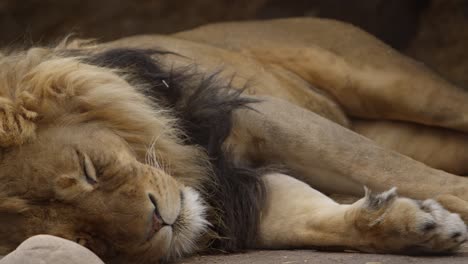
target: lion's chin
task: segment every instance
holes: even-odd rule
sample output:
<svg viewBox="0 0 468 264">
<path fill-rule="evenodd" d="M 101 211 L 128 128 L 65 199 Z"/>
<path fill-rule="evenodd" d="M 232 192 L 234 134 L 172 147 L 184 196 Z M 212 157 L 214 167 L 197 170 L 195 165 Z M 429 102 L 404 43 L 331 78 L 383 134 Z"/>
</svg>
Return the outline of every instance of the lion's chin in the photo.
<svg viewBox="0 0 468 264">
<path fill-rule="evenodd" d="M 174 224 L 171 231 L 172 233 L 172 239 L 168 258 L 176 258 L 187 254 L 192 253 L 200 247 L 197 243 L 202 235 L 207 230 L 209 223 L 206 219 L 206 214 L 207 208 L 199 193 L 190 187 L 185 187 L 183 190 L 183 198 L 184 196 L 183 206 L 180 215 Z"/>
</svg>

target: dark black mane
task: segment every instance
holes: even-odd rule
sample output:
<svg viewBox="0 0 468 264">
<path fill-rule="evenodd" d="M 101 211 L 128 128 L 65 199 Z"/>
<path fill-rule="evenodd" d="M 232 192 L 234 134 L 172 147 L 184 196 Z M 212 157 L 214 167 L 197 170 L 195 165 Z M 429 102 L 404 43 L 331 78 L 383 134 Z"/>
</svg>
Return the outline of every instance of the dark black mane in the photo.
<svg viewBox="0 0 468 264">
<path fill-rule="evenodd" d="M 192 69 L 175 69 L 165 70 L 155 57 L 170 53 L 165 51 L 130 49 L 114 49 L 90 57 L 87 62 L 97 65 L 117 69 L 122 69 L 133 76 L 132 81 L 139 85 L 143 84 L 145 94 L 155 100 L 160 104 L 171 109 L 180 121 L 180 125 L 188 136 L 186 140 L 186 144 L 196 144 L 205 148 L 210 158 L 214 173 L 210 182 L 205 184 L 203 192 L 209 204 L 223 219 L 212 219 L 214 231 L 221 237 L 211 242 L 211 248 L 226 251 L 236 251 L 251 247 L 255 239 L 259 222 L 259 214 L 264 198 L 264 186 L 260 178 L 260 171 L 252 168 L 241 167 L 233 163 L 229 154 L 221 147 L 231 131 L 232 123 L 232 112 L 239 108 L 244 108 L 255 101 L 241 97 L 242 90 L 231 89 L 230 84 L 220 81 L 217 73 L 205 76 L 198 74 Z"/>
</svg>

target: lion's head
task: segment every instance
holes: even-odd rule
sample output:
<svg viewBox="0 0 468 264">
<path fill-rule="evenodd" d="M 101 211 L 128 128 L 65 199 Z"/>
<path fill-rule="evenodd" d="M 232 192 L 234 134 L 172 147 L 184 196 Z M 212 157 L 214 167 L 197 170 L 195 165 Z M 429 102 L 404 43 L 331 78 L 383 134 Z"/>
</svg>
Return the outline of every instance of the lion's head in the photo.
<svg viewBox="0 0 468 264">
<path fill-rule="evenodd" d="M 197 190 L 198 185 L 208 173 L 205 153 L 193 145 L 184 144 L 182 135 L 175 126 L 173 117 L 146 97 L 115 70 L 86 63 L 79 57 L 62 56 L 58 50 L 35 48 L 26 52 L 0 56 L 0 142 L 1 152 L 0 167 L 0 252 L 5 253 L 12 250 L 29 236 L 43 233 L 57 235 L 83 244 L 105 259 L 117 259 L 124 262 L 130 259 L 153 260 L 186 253 L 192 251 L 199 238 L 207 227 L 206 215 L 206 205 Z"/>
</svg>

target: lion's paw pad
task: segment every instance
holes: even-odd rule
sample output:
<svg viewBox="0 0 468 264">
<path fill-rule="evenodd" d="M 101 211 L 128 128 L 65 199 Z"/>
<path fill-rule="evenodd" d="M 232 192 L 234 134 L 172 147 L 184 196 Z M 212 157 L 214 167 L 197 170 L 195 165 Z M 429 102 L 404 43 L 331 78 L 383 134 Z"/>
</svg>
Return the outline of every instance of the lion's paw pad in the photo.
<svg viewBox="0 0 468 264">
<path fill-rule="evenodd" d="M 394 252 L 411 254 L 432 253 L 449 253 L 458 249 L 464 242 L 468 240 L 468 231 L 465 224 L 458 214 L 452 213 L 448 211 L 435 201 L 430 199 L 429 200 L 421 201 L 398 197 L 395 189 L 377 195 L 373 195 L 366 189 L 366 196 L 363 200 L 360 221 L 361 230 L 369 234 L 374 243 L 376 251 Z"/>
<path fill-rule="evenodd" d="M 443 208 L 440 204 L 433 200 L 426 200 L 418 203 L 419 207 L 425 213 L 429 215 L 428 219 L 424 219 L 424 223 L 422 225 L 422 231 L 427 235 L 432 235 L 431 240 L 434 240 L 434 244 L 443 251 L 446 250 L 455 249 L 468 239 L 468 232 L 465 224 L 458 214 L 452 213 Z"/>
</svg>

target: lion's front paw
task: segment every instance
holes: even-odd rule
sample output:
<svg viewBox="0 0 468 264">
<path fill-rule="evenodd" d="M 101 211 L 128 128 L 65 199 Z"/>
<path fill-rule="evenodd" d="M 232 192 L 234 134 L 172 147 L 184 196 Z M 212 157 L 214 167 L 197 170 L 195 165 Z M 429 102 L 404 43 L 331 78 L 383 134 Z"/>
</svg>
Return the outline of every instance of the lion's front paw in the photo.
<svg viewBox="0 0 468 264">
<path fill-rule="evenodd" d="M 468 238 L 467 228 L 458 214 L 452 213 L 443 208 L 440 204 L 433 200 L 420 201 L 398 197 L 395 188 L 386 192 L 374 196 L 370 191 L 366 190 L 366 197 L 354 204 L 359 207 L 354 214 L 356 227 L 362 234 L 368 243 L 362 250 L 367 251 L 412 254 L 437 253 L 449 253 L 458 249 Z"/>
</svg>

